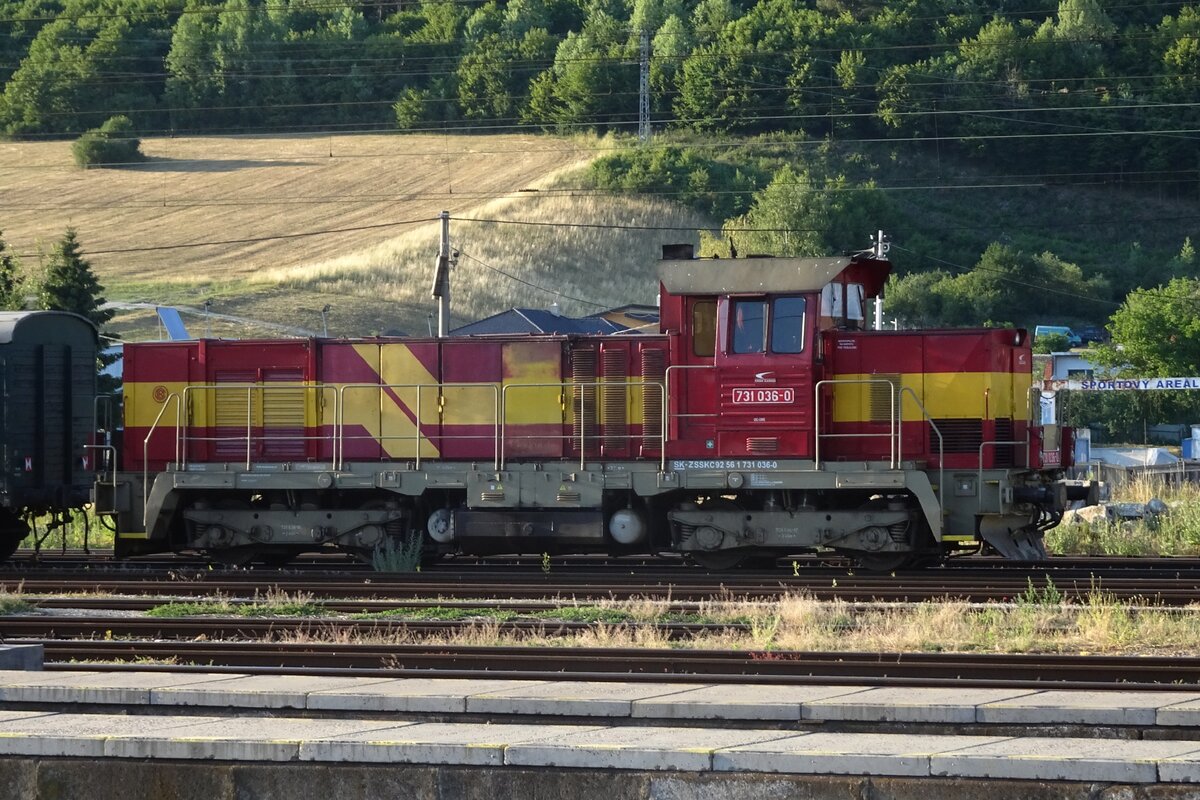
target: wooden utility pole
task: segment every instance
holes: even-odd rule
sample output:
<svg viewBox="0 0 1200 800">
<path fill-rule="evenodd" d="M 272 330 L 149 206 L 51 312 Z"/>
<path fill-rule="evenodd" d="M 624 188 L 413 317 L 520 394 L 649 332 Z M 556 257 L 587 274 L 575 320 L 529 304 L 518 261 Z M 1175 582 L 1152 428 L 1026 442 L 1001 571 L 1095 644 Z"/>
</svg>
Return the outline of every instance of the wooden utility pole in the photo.
<svg viewBox="0 0 1200 800">
<path fill-rule="evenodd" d="M 450 299 L 451 295 L 450 284 L 451 253 L 449 239 L 449 212 L 444 210 L 440 213 L 441 231 L 439 249 L 432 291 L 432 296 L 438 300 L 438 322 L 437 337 L 442 338 L 447 337 L 450 319 Z"/>
</svg>

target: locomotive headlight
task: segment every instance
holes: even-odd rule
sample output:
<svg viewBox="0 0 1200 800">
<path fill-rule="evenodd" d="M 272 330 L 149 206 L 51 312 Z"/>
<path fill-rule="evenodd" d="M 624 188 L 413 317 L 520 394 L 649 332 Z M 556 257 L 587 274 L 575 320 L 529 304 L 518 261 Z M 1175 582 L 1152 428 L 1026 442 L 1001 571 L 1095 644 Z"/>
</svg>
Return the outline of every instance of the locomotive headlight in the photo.
<svg viewBox="0 0 1200 800">
<path fill-rule="evenodd" d="M 1013 341 L 1013 345 L 1019 347 L 1024 343 L 1025 337 L 1025 331 L 1019 329 L 1014 332 Z"/>
<path fill-rule="evenodd" d="M 744 476 L 740 473 L 732 472 L 727 474 L 727 483 L 728 487 L 736 489 L 742 487 L 744 483 Z"/>
</svg>

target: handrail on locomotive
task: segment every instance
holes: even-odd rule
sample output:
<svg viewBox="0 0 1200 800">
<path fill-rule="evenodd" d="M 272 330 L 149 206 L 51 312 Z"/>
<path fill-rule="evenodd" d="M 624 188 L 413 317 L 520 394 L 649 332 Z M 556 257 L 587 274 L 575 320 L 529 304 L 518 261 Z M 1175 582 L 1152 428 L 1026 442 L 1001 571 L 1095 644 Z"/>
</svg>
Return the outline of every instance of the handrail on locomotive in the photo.
<svg viewBox="0 0 1200 800">
<path fill-rule="evenodd" d="M 438 433 L 437 438 L 445 440 L 474 440 L 485 438 L 493 440 L 493 463 L 495 468 L 504 469 L 505 462 L 506 427 L 509 392 L 541 388 L 561 389 L 560 398 L 565 396 L 568 390 L 612 386 L 613 381 L 586 381 L 572 381 L 510 384 L 503 386 L 463 382 L 451 383 L 370 383 L 337 385 L 272 383 L 244 384 L 196 384 L 183 387 L 182 400 L 177 392 L 168 395 L 144 439 L 143 461 L 149 463 L 149 441 L 161 428 L 162 417 L 173 402 L 177 404 L 174 431 L 175 469 L 187 470 L 189 442 L 246 442 L 245 468 L 250 470 L 255 462 L 253 448 L 255 442 L 287 442 L 332 441 L 330 469 L 339 470 L 346 466 L 345 443 L 358 437 L 347 436 L 344 415 L 346 391 L 376 391 L 415 390 L 415 418 L 421 421 L 423 397 L 428 391 L 437 391 L 439 414 L 445 410 L 447 388 L 492 393 L 492 433 L 487 436 Z M 332 435 L 256 435 L 255 396 L 270 392 L 298 390 L 308 393 L 334 393 L 334 423 Z M 244 433 L 234 436 L 217 436 L 189 435 L 192 405 L 189 395 L 199 392 L 234 391 L 246 391 L 246 422 Z M 668 396 L 665 381 L 623 380 L 621 385 L 629 389 L 655 392 L 664 400 Z M 417 426 L 411 434 L 371 435 L 371 441 L 399 441 L 418 442 L 429 437 Z M 612 437 L 612 433 L 588 436 L 584 425 L 578 437 L 582 470 L 586 465 L 587 442 Z M 665 454 L 669 414 L 664 414 L 654 438 L 656 449 Z M 578 415 L 583 416 L 587 411 L 583 393 L 578 393 Z M 421 468 L 421 449 L 416 447 L 413 459 L 416 468 Z M 645 440 L 649 433 L 624 435 L 620 438 Z M 666 470 L 665 455 L 660 454 L 660 468 Z M 575 435 L 563 435 L 557 438 L 575 440 Z"/>
<path fill-rule="evenodd" d="M 489 436 L 438 434 L 438 439 L 492 439 L 494 468 L 503 469 L 506 461 L 506 424 L 510 392 L 547 388 L 559 388 L 561 403 L 571 390 L 612 386 L 613 381 L 597 380 L 507 384 L 503 386 L 463 382 L 447 383 L 369 383 L 336 385 L 275 383 L 239 384 L 193 384 L 167 396 L 143 441 L 143 460 L 147 462 L 150 439 L 158 432 L 164 415 L 173 402 L 176 406 L 174 446 L 176 468 L 187 470 L 189 442 L 246 442 L 245 468 L 249 471 L 255 462 L 253 443 L 266 441 L 283 442 L 332 441 L 330 469 L 338 470 L 345 466 L 345 440 L 357 438 L 346 434 L 344 412 L 347 391 L 374 391 L 415 390 L 415 417 L 421 421 L 424 395 L 435 390 L 440 414 L 446 407 L 446 388 L 492 393 L 492 432 Z M 816 417 L 814 469 L 821 469 L 820 440 L 827 438 L 888 438 L 889 446 L 888 469 L 902 469 L 903 445 L 897 413 L 897 399 L 908 394 L 939 439 L 939 457 L 944 451 L 944 437 L 915 392 L 910 387 L 897 387 L 891 379 L 825 379 L 814 385 Z M 335 424 L 331 435 L 255 435 L 255 398 L 270 392 L 301 392 L 333 395 Z M 827 385 L 882 384 L 890 388 L 888 431 L 861 433 L 831 433 L 821 431 L 821 389 Z M 246 432 L 235 436 L 190 435 L 192 403 L 189 396 L 197 392 L 223 392 L 236 390 L 246 392 Z M 668 471 L 664 446 L 672 419 L 711 417 L 716 414 L 685 414 L 668 410 L 664 413 L 654 436 L 659 453 L 660 471 Z M 670 369 L 665 380 L 621 379 L 625 389 L 657 392 L 664 400 L 669 397 Z M 609 437 L 613 434 L 587 434 L 586 427 L 581 425 L 580 433 L 558 437 L 578 441 L 582 470 L 586 465 L 587 442 Z M 371 435 L 372 440 L 417 442 L 429 437 L 417 427 L 411 434 Z M 585 393 L 576 393 L 578 416 L 586 416 Z M 413 457 L 416 468 L 420 468 L 422 456 L 418 446 Z M 619 437 L 646 440 L 647 432 Z M 1015 442 L 984 442 L 1002 445 L 1026 444 Z M 691 369 L 683 365 L 672 369 Z"/>
</svg>

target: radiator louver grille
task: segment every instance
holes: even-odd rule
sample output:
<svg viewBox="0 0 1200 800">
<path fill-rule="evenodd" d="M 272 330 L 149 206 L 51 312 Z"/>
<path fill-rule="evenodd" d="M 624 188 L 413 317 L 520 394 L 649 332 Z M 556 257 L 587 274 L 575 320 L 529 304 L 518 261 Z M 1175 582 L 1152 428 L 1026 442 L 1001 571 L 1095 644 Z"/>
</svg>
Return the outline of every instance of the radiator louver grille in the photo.
<svg viewBox="0 0 1200 800">
<path fill-rule="evenodd" d="M 1014 467 L 1014 445 L 995 445 L 994 450 L 994 467 Z M 1014 441 L 1014 431 L 1013 420 L 1009 418 L 996 418 L 995 423 L 995 441 Z"/>
<path fill-rule="evenodd" d="M 482 491 L 479 499 L 483 502 L 501 502 L 505 499 L 505 495 L 504 491 Z"/>
<path fill-rule="evenodd" d="M 663 406 L 665 379 L 665 352 L 660 349 L 646 349 L 641 351 L 641 372 L 644 383 L 642 399 L 643 421 L 643 447 L 658 447 L 660 443 L 664 410 Z"/>
<path fill-rule="evenodd" d="M 556 496 L 556 501 L 560 503 L 579 503 L 581 499 L 581 493 L 577 491 L 568 491 L 562 492 L 560 491 Z"/>
<path fill-rule="evenodd" d="M 747 452 L 755 454 L 768 454 L 777 452 L 779 447 L 779 442 L 777 437 L 749 437 L 746 442 Z"/>
<path fill-rule="evenodd" d="M 248 422 L 248 408 L 249 392 L 246 387 L 236 388 L 222 388 L 219 384 L 245 384 L 254 383 L 258 376 L 254 370 L 248 371 L 217 371 L 214 375 L 214 382 L 219 385 L 210 392 L 214 408 L 214 421 L 217 428 L 221 429 L 217 435 L 221 437 L 214 445 L 215 455 L 219 457 L 239 457 L 244 459 L 246 455 L 246 433 Z"/>
<path fill-rule="evenodd" d="M 572 361 L 572 379 L 574 383 L 573 410 L 574 421 L 573 442 L 577 445 L 584 439 L 584 450 L 590 445 L 595 435 L 598 415 L 596 386 L 590 385 L 595 381 L 596 369 L 596 351 L 588 349 L 573 350 L 571 357 Z"/>
<path fill-rule="evenodd" d="M 933 421 L 944 437 L 944 452 L 949 453 L 970 453 L 977 454 L 982 441 L 982 421 L 978 419 L 937 419 Z M 929 436 L 929 444 L 930 452 L 937 453 L 939 442 L 936 434 L 930 427 Z"/>
<path fill-rule="evenodd" d="M 302 370 L 268 370 L 263 373 L 264 389 L 256 394 L 262 398 L 263 424 L 267 429 L 262 451 L 264 456 L 275 458 L 302 458 L 305 454 L 305 389 L 300 387 L 272 387 L 270 383 L 301 384 L 305 380 Z"/>
<path fill-rule="evenodd" d="M 892 418 L 893 403 L 898 402 L 898 397 L 894 397 L 894 393 L 898 393 L 901 385 L 900 374 L 876 374 L 871 376 L 871 380 L 886 380 L 891 382 L 890 386 L 884 383 L 869 383 L 869 413 L 871 422 L 891 423 Z"/>
<path fill-rule="evenodd" d="M 606 349 L 603 353 L 603 381 L 602 390 L 604 437 L 604 447 L 609 450 L 622 448 L 626 444 L 628 431 L 626 403 L 627 395 L 627 356 L 623 350 Z"/>
</svg>

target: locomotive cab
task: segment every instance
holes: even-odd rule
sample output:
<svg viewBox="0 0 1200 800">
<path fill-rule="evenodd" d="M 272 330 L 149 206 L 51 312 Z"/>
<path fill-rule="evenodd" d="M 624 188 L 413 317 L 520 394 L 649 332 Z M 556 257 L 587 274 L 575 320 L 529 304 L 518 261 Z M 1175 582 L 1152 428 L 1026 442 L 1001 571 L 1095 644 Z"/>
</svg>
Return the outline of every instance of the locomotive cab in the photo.
<svg viewBox="0 0 1200 800">
<path fill-rule="evenodd" d="M 670 392 L 672 435 L 667 447 L 672 456 L 812 458 L 816 449 L 813 404 L 814 385 L 820 380 L 824 349 L 822 329 L 861 327 L 865 298 L 878 296 L 890 270 L 889 262 L 872 258 L 752 258 L 739 260 L 695 259 L 674 249 L 670 253 L 686 257 L 666 259 L 660 264 L 662 327 L 673 338 L 672 367 L 679 390 Z"/>
</svg>

